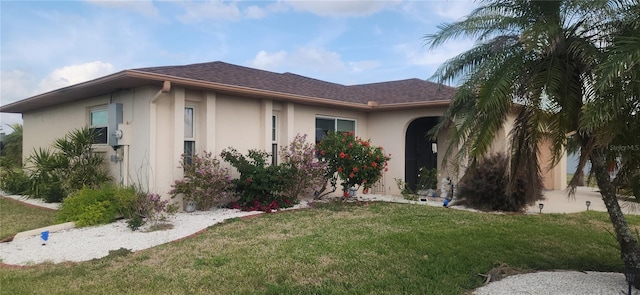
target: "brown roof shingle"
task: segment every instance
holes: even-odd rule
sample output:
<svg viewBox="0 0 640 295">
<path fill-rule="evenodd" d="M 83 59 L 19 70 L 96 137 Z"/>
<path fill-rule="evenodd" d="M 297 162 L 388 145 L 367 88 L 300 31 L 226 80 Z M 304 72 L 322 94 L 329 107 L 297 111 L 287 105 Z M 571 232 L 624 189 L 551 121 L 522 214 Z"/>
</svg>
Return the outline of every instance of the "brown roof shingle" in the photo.
<svg viewBox="0 0 640 295">
<path fill-rule="evenodd" d="M 418 79 L 412 79 L 348 86 L 319 80 L 287 72 L 282 74 L 220 62 L 220 61 L 179 66 L 169 66 L 134 69 L 137 71 L 191 79 L 263 90 L 348 102 L 365 104 L 369 101 L 376 101 L 379 105 L 432 101 L 449 100 L 455 92 L 454 88 Z"/>
<path fill-rule="evenodd" d="M 417 105 L 446 105 L 455 92 L 454 88 L 418 79 L 410 79 L 348 86 L 315 79 L 291 73 L 276 73 L 217 61 L 213 62 L 185 65 L 141 68 L 123 71 L 27 98 L 0 107 L 0 112 L 22 113 L 46 107 L 119 91 L 144 86 L 155 85 L 162 86 L 165 81 L 188 87 L 193 87 L 215 91 L 280 99 L 295 100 L 302 103 L 353 108 L 368 111 L 396 108 L 410 108 Z M 371 101 L 375 102 L 372 107 L 367 104 Z"/>
</svg>

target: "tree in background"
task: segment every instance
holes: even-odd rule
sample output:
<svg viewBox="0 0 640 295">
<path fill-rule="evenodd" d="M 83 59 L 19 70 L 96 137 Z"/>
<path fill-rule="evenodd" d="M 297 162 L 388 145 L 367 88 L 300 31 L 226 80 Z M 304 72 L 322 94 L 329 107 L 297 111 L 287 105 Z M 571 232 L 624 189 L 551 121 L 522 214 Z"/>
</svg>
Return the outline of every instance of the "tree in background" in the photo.
<svg viewBox="0 0 640 295">
<path fill-rule="evenodd" d="M 434 129 L 434 133 L 448 129 L 451 139 L 445 158 L 455 157 L 458 162 L 469 159 L 468 173 L 472 173 L 478 162 L 488 152 L 496 132 L 502 128 L 510 112 L 515 111 L 516 118 L 510 134 L 511 150 L 509 176 L 521 173 L 530 180 L 527 192 L 533 195 L 541 193 L 537 182 L 540 172 L 538 144 L 544 140 L 550 140 L 554 166 L 564 153 L 569 136 L 575 136 L 580 148 L 579 171 L 589 159 L 621 248 L 621 256 L 626 268 L 636 274 L 634 285 L 640 288 L 640 247 L 636 238 L 631 232 L 621 211 L 607 168 L 616 153 L 610 148 L 615 144 L 622 146 L 634 146 L 639 141 L 624 136 L 638 133 L 638 63 L 640 59 L 638 37 L 638 0 L 583 1 L 532 1 L 524 0 L 502 1 L 486 1 L 461 21 L 441 25 L 435 34 L 425 36 L 425 40 L 432 48 L 461 36 L 476 38 L 476 47 L 449 60 L 438 69 L 433 78 L 440 83 L 460 81 L 460 85 L 441 121 Z M 510 177 L 507 192 L 515 188 L 514 177 Z M 571 182 L 575 188 L 577 172 Z"/>
<path fill-rule="evenodd" d="M 22 167 L 22 151 L 23 129 L 23 125 L 15 123 L 8 126 L 12 129 L 12 133 L 4 136 L 2 144 L 3 144 L 2 151 L 0 155 L 9 166 L 16 167 Z"/>
</svg>

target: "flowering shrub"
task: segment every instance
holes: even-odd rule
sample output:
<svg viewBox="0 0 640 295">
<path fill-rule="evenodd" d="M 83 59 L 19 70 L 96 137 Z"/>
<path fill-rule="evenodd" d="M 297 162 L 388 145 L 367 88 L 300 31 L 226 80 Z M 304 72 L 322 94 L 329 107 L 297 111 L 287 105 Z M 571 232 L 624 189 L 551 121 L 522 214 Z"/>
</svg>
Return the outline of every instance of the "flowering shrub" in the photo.
<svg viewBox="0 0 640 295">
<path fill-rule="evenodd" d="M 168 199 L 163 200 L 158 194 L 151 194 L 138 194 L 137 199 L 134 205 L 134 213 L 127 222 L 129 228 L 135 230 L 146 223 L 156 224 L 161 221 L 165 221 L 171 215 L 175 214 L 177 211 L 177 206 L 170 204 Z"/>
<path fill-rule="evenodd" d="M 292 198 L 297 198 L 306 193 L 312 193 L 320 190 L 327 182 L 326 176 L 328 164 L 317 159 L 315 146 L 305 141 L 307 136 L 298 134 L 288 146 L 281 148 L 282 163 L 283 169 L 291 170 L 291 176 L 285 179 L 285 185 L 283 189 L 283 195 Z"/>
<path fill-rule="evenodd" d="M 387 161 L 389 161 L 391 155 L 384 155 L 382 147 L 372 147 L 369 140 L 363 140 L 351 133 L 343 132 L 345 133 L 331 133 L 324 138 L 318 145 L 319 155 L 321 159 L 328 164 L 328 173 L 331 185 L 336 188 L 338 177 L 342 182 L 342 190 L 345 197 L 349 197 L 349 189 L 363 187 L 365 192 L 378 181 L 381 176 L 383 171 L 387 171 Z"/>
<path fill-rule="evenodd" d="M 264 152 L 250 149 L 246 157 L 233 148 L 226 150 L 222 150 L 221 157 L 237 169 L 240 174 L 240 178 L 233 180 L 236 193 L 239 197 L 236 203 L 231 205 L 232 208 L 237 208 L 249 211 L 258 210 L 269 212 L 284 207 L 288 207 L 297 202 L 297 198 L 284 195 L 287 179 L 291 178 L 294 172 L 292 169 L 283 165 L 268 165 L 268 161 L 269 155 Z"/>
<path fill-rule="evenodd" d="M 190 163 L 184 154 L 180 163 L 184 171 L 184 178 L 175 182 L 172 186 L 170 193 L 174 197 L 181 193 L 184 195 L 184 201 L 194 200 L 199 208 L 206 210 L 210 208 L 220 199 L 225 197 L 232 188 L 232 181 L 228 169 L 220 167 L 220 161 L 213 157 L 211 152 L 205 152 L 201 155 L 195 155 L 191 158 Z"/>
</svg>

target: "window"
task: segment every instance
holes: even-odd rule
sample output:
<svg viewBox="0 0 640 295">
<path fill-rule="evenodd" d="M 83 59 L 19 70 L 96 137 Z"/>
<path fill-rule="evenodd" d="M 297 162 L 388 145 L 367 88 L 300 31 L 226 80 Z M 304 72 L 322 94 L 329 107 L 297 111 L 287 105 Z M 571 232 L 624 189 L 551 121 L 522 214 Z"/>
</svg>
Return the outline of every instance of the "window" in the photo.
<svg viewBox="0 0 640 295">
<path fill-rule="evenodd" d="M 330 118 L 316 117 L 316 143 L 318 143 L 330 132 L 355 132 L 356 123 L 355 120 L 334 118 Z"/>
<path fill-rule="evenodd" d="M 277 165 L 278 155 L 277 133 L 277 117 L 276 115 L 272 115 L 272 130 L 271 134 L 272 142 L 272 165 Z"/>
<path fill-rule="evenodd" d="M 95 144 L 107 144 L 107 138 L 108 132 L 107 128 L 108 122 L 108 112 L 106 108 L 98 108 L 90 110 L 90 129 L 96 132 L 93 142 Z"/>
<path fill-rule="evenodd" d="M 185 107 L 184 114 L 184 150 L 183 152 L 185 156 L 185 165 L 190 165 L 195 154 L 195 126 L 194 122 L 195 112 L 195 107 Z"/>
</svg>

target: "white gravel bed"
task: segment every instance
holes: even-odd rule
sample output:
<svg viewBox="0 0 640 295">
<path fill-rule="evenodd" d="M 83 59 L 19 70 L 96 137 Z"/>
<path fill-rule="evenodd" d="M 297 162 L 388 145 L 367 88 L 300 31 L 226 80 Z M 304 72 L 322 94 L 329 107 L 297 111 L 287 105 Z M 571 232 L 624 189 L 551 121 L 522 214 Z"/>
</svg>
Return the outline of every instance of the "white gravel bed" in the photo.
<svg viewBox="0 0 640 295">
<path fill-rule="evenodd" d="M 16 195 L 7 195 L 3 193 L 0 190 L 0 195 L 4 197 L 20 201 L 21 202 L 37 206 L 56 210 L 59 209 L 60 203 L 47 203 L 41 200 L 42 199 L 29 198 L 28 196 Z"/>
<path fill-rule="evenodd" d="M 5 243 L 0 243 L 0 258 L 3 263 L 13 265 L 29 265 L 47 262 L 58 263 L 70 261 L 79 262 L 107 256 L 110 250 L 124 248 L 134 251 L 145 249 L 186 237 L 227 219 L 263 213 L 258 211 L 247 212 L 233 209 L 217 209 L 209 211 L 198 211 L 191 213 L 177 213 L 168 222 L 173 225 L 173 229 L 161 230 L 151 232 L 133 231 L 127 227 L 126 221 L 122 220 L 106 225 L 71 229 L 58 232 L 51 232 L 45 246 L 43 240 L 38 236 L 22 240 Z M 308 207 L 308 203 L 304 201 L 290 209 L 295 209 Z"/>
<path fill-rule="evenodd" d="M 618 273 L 596 272 L 560 271 L 553 271 L 551 272 L 541 272 L 515 275 L 507 277 L 497 282 L 492 282 L 485 286 L 476 289 L 472 294 L 479 295 L 527 295 L 531 294 L 542 295 L 582 295 L 586 294 L 601 295 L 615 295 L 628 294 L 628 286 L 624 274 Z M 639 290 L 633 289 L 632 294 L 640 294 Z"/>
</svg>

